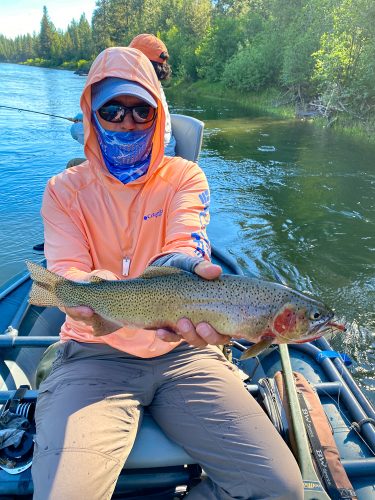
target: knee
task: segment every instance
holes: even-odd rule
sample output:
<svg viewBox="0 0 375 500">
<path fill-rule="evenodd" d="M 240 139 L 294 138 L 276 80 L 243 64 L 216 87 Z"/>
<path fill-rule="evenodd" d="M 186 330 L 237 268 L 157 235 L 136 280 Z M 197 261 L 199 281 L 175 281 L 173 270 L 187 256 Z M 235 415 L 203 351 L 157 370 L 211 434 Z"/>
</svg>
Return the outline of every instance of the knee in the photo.
<svg viewBox="0 0 375 500">
<path fill-rule="evenodd" d="M 277 498 L 280 500 L 302 500 L 304 497 L 304 488 L 302 479 L 299 473 L 298 476 L 291 477 L 287 478 L 289 480 L 283 482 L 279 484 L 280 488 L 277 493 L 276 499 Z"/>
<path fill-rule="evenodd" d="M 266 498 L 270 498 L 280 500 L 302 500 L 304 497 L 304 489 L 302 477 L 299 469 L 297 463 L 291 462 L 280 469 L 274 469 L 272 477 L 270 477 L 265 488 L 265 491 L 269 490 Z"/>
</svg>

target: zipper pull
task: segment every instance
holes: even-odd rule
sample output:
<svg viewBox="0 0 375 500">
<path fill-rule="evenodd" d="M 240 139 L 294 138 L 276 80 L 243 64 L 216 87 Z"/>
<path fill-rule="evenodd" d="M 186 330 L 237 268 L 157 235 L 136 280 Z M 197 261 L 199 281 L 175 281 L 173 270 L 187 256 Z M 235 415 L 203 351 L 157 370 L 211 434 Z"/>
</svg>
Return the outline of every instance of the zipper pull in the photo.
<svg viewBox="0 0 375 500">
<path fill-rule="evenodd" d="M 122 273 L 124 276 L 128 276 L 129 275 L 129 271 L 130 267 L 131 259 L 127 257 L 125 257 L 122 262 Z"/>
</svg>

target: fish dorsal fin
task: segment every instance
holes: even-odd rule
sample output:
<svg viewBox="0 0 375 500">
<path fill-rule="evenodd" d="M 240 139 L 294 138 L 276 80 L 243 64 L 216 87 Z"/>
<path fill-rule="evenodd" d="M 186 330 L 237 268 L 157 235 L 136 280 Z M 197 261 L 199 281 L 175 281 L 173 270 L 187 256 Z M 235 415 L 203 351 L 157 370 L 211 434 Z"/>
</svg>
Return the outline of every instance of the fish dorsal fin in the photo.
<svg viewBox="0 0 375 500">
<path fill-rule="evenodd" d="M 101 277 L 93 275 L 93 276 L 90 277 L 89 282 L 92 283 L 100 283 L 104 281 L 107 281 Z"/>
<path fill-rule="evenodd" d="M 185 273 L 180 269 L 175 267 L 167 266 L 148 266 L 144 271 L 139 277 L 141 279 L 147 279 L 166 276 Z"/>
</svg>

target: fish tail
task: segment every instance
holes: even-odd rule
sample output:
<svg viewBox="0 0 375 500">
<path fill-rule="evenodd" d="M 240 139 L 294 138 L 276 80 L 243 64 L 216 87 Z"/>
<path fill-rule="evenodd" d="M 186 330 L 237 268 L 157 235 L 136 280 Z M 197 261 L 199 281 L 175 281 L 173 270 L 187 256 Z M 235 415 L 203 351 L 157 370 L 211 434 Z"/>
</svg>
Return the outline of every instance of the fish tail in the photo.
<svg viewBox="0 0 375 500">
<path fill-rule="evenodd" d="M 27 266 L 33 281 L 32 287 L 30 292 L 29 303 L 38 306 L 54 306 L 61 307 L 64 305 L 58 298 L 56 294 L 56 289 L 58 284 L 68 280 L 58 275 L 31 261 L 26 261 Z"/>
</svg>

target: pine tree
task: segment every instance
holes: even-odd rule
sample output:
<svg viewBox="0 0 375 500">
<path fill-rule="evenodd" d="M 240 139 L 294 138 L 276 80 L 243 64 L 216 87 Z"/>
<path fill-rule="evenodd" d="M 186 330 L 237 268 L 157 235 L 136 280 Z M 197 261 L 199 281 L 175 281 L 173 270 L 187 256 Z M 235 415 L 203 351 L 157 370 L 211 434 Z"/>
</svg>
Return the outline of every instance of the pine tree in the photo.
<svg viewBox="0 0 375 500">
<path fill-rule="evenodd" d="M 50 20 L 48 14 L 47 8 L 45 5 L 43 8 L 43 14 L 41 22 L 41 28 L 39 36 L 39 49 L 38 53 L 41 58 L 48 60 L 52 58 L 54 38 L 56 32 L 56 28 Z"/>
<path fill-rule="evenodd" d="M 84 14 L 82 14 L 79 21 L 78 26 L 79 52 L 78 50 L 77 59 L 84 59 L 88 60 L 92 58 L 96 55 L 94 52 L 93 42 L 91 28 Z"/>
<path fill-rule="evenodd" d="M 94 47 L 96 53 L 97 53 L 112 45 L 111 38 L 112 28 L 109 21 L 109 14 L 111 7 L 110 0 L 97 0 L 95 9 L 93 13 L 92 22 L 92 31 Z"/>
</svg>

